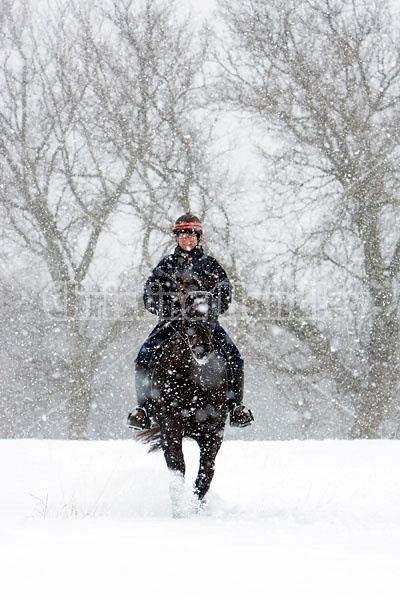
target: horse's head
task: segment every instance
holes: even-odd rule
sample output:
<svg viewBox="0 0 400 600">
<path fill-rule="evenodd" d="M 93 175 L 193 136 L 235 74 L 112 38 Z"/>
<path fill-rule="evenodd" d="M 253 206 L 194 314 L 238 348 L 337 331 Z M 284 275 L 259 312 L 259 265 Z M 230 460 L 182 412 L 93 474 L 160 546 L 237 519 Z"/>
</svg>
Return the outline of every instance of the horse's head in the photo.
<svg viewBox="0 0 400 600">
<path fill-rule="evenodd" d="M 203 291 L 189 291 L 183 296 L 181 306 L 182 304 L 182 315 L 188 320 L 211 324 L 214 319 L 213 300 L 211 293 Z"/>
</svg>

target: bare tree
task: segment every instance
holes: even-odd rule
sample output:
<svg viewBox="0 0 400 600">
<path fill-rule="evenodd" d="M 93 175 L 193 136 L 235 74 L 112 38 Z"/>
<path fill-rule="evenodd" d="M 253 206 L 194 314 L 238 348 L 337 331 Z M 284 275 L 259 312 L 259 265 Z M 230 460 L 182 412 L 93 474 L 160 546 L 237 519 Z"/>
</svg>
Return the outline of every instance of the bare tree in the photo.
<svg viewBox="0 0 400 600">
<path fill-rule="evenodd" d="M 174 207 L 190 208 L 189 191 L 202 194 L 201 174 L 204 170 L 193 112 L 196 107 L 192 86 L 201 84 L 202 51 L 190 50 L 194 43 L 188 32 L 188 23 L 180 20 L 166 4 L 147 1 L 141 11 L 123 0 L 115 1 L 109 14 L 99 13 L 95 7 L 67 2 L 48 14 L 43 24 L 34 19 L 27 2 L 13 2 L 2 30 L 2 53 L 0 61 L 0 171 L 1 175 L 0 198 L 7 231 L 16 233 L 23 246 L 41 258 L 54 292 L 54 314 L 66 328 L 65 363 L 68 370 L 63 382 L 69 417 L 69 437 L 85 438 L 93 397 L 93 379 L 107 347 L 133 322 L 136 307 L 128 307 L 123 315 L 114 315 L 101 322 L 82 309 L 82 300 L 99 284 L 96 268 L 101 270 L 101 244 L 112 237 L 115 220 L 136 219 L 145 230 L 143 249 L 145 256 L 151 228 L 165 229 L 168 213 Z"/>
<path fill-rule="evenodd" d="M 268 324 L 276 324 L 297 340 L 297 352 L 285 355 L 293 375 L 326 377 L 335 384 L 337 398 L 352 400 L 354 420 L 350 435 L 354 437 L 377 437 L 390 410 L 398 411 L 399 371 L 399 318 L 398 313 L 400 256 L 399 213 L 400 67 L 398 27 L 385 0 L 249 0 L 220 2 L 229 37 L 226 54 L 219 56 L 222 75 L 218 93 L 232 109 L 247 112 L 264 133 L 260 151 L 268 171 L 268 185 L 272 193 L 265 192 L 266 221 L 280 237 L 279 272 L 289 294 L 256 303 L 243 292 L 243 299 L 265 316 Z M 318 317 L 309 310 L 309 290 L 317 284 L 324 287 L 327 303 Z"/>
<path fill-rule="evenodd" d="M 134 9 L 136 2 L 115 0 L 105 17 L 113 29 L 114 39 L 104 40 L 98 59 L 104 67 L 103 77 L 96 80 L 96 93 L 102 110 L 105 136 L 113 146 L 114 154 L 124 160 L 133 155 L 138 161 L 132 184 L 124 200 L 143 223 L 143 266 L 148 269 L 153 260 L 152 246 L 158 231 L 165 240 L 165 234 L 170 232 L 171 221 L 179 211 L 195 210 L 204 213 L 210 201 L 209 163 L 207 153 L 212 127 L 203 108 L 204 82 L 203 68 L 208 42 L 206 30 L 195 33 L 188 18 L 176 3 L 146 0 L 141 11 Z"/>
</svg>

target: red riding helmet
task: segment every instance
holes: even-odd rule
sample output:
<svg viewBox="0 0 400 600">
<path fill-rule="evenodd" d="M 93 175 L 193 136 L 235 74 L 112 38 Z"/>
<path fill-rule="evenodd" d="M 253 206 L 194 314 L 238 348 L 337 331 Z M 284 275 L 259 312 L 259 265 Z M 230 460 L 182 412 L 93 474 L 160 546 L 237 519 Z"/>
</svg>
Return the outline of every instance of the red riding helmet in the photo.
<svg viewBox="0 0 400 600">
<path fill-rule="evenodd" d="M 200 220 L 194 215 L 190 213 L 186 213 L 177 219 L 174 225 L 173 229 L 173 233 L 178 234 L 181 232 L 193 232 L 201 236 L 203 232 L 203 228 Z"/>
</svg>

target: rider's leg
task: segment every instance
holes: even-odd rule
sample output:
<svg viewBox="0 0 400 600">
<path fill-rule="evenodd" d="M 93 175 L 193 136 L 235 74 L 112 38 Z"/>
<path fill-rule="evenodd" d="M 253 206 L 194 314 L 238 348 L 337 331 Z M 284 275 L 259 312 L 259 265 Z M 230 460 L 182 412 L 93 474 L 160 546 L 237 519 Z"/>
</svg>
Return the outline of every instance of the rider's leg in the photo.
<svg viewBox="0 0 400 600">
<path fill-rule="evenodd" d="M 150 396 L 151 382 L 149 374 L 148 366 L 142 364 L 142 363 L 135 361 L 135 381 L 136 397 L 138 406 L 144 408 L 150 415 L 151 411 L 151 398 Z"/>
<path fill-rule="evenodd" d="M 228 390 L 227 395 L 229 408 L 237 404 L 241 404 L 243 399 L 244 373 L 244 362 L 237 347 L 227 333 L 218 323 L 215 328 L 213 336 L 213 340 L 217 348 L 224 358 L 226 362 L 228 383 Z"/>
<path fill-rule="evenodd" d="M 170 333 L 168 326 L 161 321 L 152 331 L 145 342 L 142 346 L 135 360 L 135 380 L 136 394 L 138 405 L 143 407 L 147 410 L 151 411 L 151 371 L 154 367 L 158 351 Z"/>
<path fill-rule="evenodd" d="M 230 414 L 230 424 L 233 426 L 238 426 L 242 427 L 248 425 L 254 420 L 251 411 L 243 405 L 244 383 L 244 362 L 237 347 L 229 336 L 222 327 L 218 323 L 215 329 L 213 338 L 218 348 L 225 358 L 227 367 L 228 388 L 227 395 L 227 403 Z"/>
<path fill-rule="evenodd" d="M 151 426 L 150 418 L 152 414 L 151 379 L 150 372 L 154 364 L 154 357 L 167 335 L 166 327 L 160 322 L 151 333 L 139 351 L 135 361 L 135 385 L 137 402 L 138 406 L 132 410 L 128 417 L 128 425 L 133 428 L 140 429 L 145 429 Z"/>
</svg>

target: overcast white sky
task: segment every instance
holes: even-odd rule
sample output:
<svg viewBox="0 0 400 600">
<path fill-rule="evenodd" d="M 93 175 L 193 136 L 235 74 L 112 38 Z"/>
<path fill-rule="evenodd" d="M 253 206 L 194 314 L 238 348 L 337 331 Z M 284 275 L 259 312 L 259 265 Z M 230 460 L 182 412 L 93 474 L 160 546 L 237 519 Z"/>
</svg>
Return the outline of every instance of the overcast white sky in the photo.
<svg viewBox="0 0 400 600">
<path fill-rule="evenodd" d="M 199 16 L 205 16 L 211 12 L 215 8 L 216 4 L 216 0 L 181 0 L 182 4 L 185 4 L 193 9 L 193 12 L 199 13 Z M 392 5 L 398 9 L 400 9 L 400 0 L 391 0 Z"/>
</svg>

